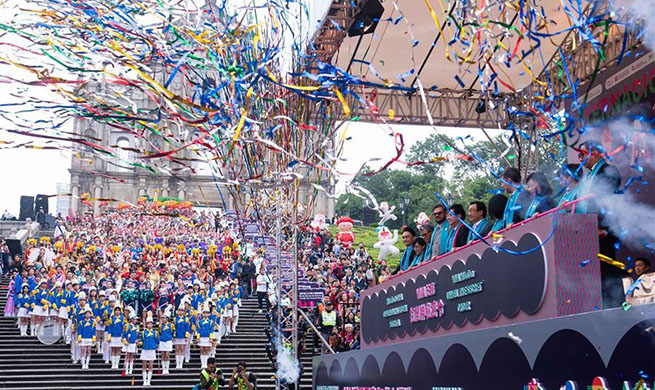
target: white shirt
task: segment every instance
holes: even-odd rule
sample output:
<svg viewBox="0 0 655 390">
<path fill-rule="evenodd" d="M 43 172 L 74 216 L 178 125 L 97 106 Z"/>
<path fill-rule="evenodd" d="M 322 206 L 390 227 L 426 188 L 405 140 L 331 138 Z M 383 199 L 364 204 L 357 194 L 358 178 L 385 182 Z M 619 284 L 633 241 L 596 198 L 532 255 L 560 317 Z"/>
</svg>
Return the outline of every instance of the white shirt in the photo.
<svg viewBox="0 0 655 390">
<path fill-rule="evenodd" d="M 271 282 L 270 281 L 269 278 L 265 275 L 259 274 L 256 279 L 256 283 L 257 287 L 256 288 L 256 292 L 267 292 L 267 283 Z"/>
<path fill-rule="evenodd" d="M 256 272 L 259 276 L 259 274 L 262 262 L 263 264 L 264 258 L 261 256 L 256 256 L 253 260 L 253 262 L 256 268 Z"/>
</svg>

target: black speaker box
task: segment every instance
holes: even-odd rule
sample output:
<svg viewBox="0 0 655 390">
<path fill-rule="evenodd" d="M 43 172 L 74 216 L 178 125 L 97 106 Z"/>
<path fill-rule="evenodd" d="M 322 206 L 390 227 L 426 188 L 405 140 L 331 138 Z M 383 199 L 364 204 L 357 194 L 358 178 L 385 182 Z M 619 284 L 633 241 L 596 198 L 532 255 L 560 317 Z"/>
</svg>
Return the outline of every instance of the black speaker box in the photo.
<svg viewBox="0 0 655 390">
<path fill-rule="evenodd" d="M 26 220 L 26 218 L 34 218 L 34 196 L 21 196 L 20 201 L 20 205 L 19 220 Z"/>
</svg>

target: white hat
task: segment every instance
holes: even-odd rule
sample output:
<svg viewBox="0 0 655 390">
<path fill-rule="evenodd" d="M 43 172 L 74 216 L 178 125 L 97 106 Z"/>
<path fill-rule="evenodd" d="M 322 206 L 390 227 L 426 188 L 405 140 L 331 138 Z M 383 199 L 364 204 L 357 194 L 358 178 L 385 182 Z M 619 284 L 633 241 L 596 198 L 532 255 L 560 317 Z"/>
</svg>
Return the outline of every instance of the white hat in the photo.
<svg viewBox="0 0 655 390">
<path fill-rule="evenodd" d="M 80 292 L 78 296 L 78 300 L 81 299 L 82 299 L 86 300 L 87 298 L 86 293 L 82 291 L 83 292 Z"/>
<path fill-rule="evenodd" d="M 100 298 L 101 297 L 105 297 L 106 296 L 106 292 L 103 290 L 102 289 L 99 293 Z"/>
<path fill-rule="evenodd" d="M 209 303 L 207 300 L 205 303 L 204 301 L 202 312 L 203 310 L 203 314 L 205 312 L 211 312 L 209 307 Z"/>
<path fill-rule="evenodd" d="M 85 305 L 84 309 L 84 313 L 88 312 L 92 314 L 93 314 L 93 312 L 90 306 L 88 304 L 86 305 Z"/>
<path fill-rule="evenodd" d="M 60 288 L 62 287 L 62 283 L 59 281 L 58 280 L 55 284 L 55 288 Z"/>
<path fill-rule="evenodd" d="M 131 320 L 137 318 L 137 315 L 135 309 L 130 306 L 127 307 L 128 313 L 128 319 Z"/>
<path fill-rule="evenodd" d="M 97 290 L 96 286 L 91 286 L 89 289 L 89 291 L 93 290 Z"/>
<path fill-rule="evenodd" d="M 163 314 L 164 317 L 170 318 L 172 313 L 173 307 L 173 306 L 169 304 L 165 308 Z"/>
<path fill-rule="evenodd" d="M 39 285 L 43 284 L 47 284 L 47 280 L 45 279 L 41 279 L 39 283 Z"/>
<path fill-rule="evenodd" d="M 73 285 L 79 285 L 79 281 L 77 279 L 73 279 L 72 282 Z"/>
<path fill-rule="evenodd" d="M 29 289 L 29 287 L 28 283 L 23 283 L 21 286 L 21 291 L 24 287 L 28 287 Z"/>
<path fill-rule="evenodd" d="M 153 315 L 151 311 L 148 311 L 147 314 L 146 319 L 146 323 L 151 322 L 149 323 L 154 323 L 153 319 Z"/>
<path fill-rule="evenodd" d="M 111 295 L 108 300 L 110 301 L 108 302 L 116 302 L 116 297 L 112 295 Z"/>
</svg>

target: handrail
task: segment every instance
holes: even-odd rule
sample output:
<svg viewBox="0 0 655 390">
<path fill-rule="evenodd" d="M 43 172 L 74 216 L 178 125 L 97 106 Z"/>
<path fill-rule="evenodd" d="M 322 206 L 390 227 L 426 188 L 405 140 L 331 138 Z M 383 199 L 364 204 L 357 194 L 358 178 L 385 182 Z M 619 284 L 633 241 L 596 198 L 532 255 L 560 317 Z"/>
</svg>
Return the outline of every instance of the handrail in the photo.
<svg viewBox="0 0 655 390">
<path fill-rule="evenodd" d="M 302 315 L 305 320 L 310 326 L 314 331 L 321 341 L 328 349 L 330 353 L 334 354 L 336 353 L 322 335 L 321 333 L 315 326 L 301 308 L 298 308 L 298 312 Z"/>
</svg>

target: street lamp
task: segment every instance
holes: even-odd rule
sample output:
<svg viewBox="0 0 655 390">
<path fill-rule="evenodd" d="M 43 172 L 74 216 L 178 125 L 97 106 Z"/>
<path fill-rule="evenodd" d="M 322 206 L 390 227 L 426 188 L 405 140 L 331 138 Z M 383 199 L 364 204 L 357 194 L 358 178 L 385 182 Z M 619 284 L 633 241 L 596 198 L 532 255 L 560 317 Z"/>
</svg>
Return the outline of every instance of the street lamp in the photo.
<svg viewBox="0 0 655 390">
<path fill-rule="evenodd" d="M 410 200 L 408 195 L 405 195 L 400 201 L 400 206 L 402 210 L 403 218 L 403 225 L 406 225 L 407 209 Z"/>
</svg>

